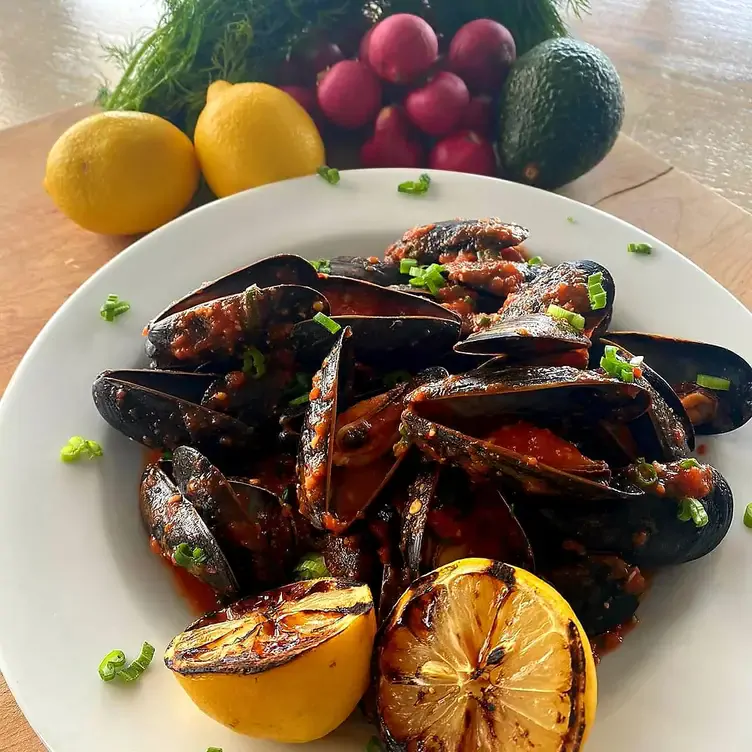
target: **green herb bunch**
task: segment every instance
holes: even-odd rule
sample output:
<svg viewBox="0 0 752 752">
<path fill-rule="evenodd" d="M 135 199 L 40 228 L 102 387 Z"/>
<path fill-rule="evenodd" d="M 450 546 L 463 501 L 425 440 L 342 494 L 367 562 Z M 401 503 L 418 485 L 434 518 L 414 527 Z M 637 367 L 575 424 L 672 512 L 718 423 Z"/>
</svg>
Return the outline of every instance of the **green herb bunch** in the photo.
<svg viewBox="0 0 752 752">
<path fill-rule="evenodd" d="M 164 12 L 155 29 L 143 38 L 129 45 L 108 47 L 107 52 L 123 69 L 122 79 L 112 91 L 101 90 L 99 100 L 105 108 L 151 112 L 169 120 L 191 135 L 205 100 L 206 90 L 211 82 L 220 79 L 231 82 L 256 81 L 275 83 L 282 64 L 304 41 L 321 37 L 341 45 L 346 38 L 360 35 L 382 16 L 400 12 L 411 12 L 426 18 L 446 40 L 461 26 L 472 19 L 483 17 L 496 19 L 509 28 L 517 41 L 519 55 L 545 39 L 567 34 L 562 14 L 567 9 L 577 13 L 587 9 L 589 0 L 415 0 L 163 0 Z"/>
</svg>

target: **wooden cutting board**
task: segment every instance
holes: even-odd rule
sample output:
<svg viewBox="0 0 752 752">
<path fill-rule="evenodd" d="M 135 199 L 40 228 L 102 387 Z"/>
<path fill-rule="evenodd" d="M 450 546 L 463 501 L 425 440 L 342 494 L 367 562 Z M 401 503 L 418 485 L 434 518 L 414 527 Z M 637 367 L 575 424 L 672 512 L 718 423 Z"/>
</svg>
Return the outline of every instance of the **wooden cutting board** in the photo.
<svg viewBox="0 0 752 752">
<path fill-rule="evenodd" d="M 60 305 L 90 275 L 134 240 L 99 236 L 81 230 L 57 212 L 41 187 L 47 150 L 64 129 L 93 110 L 81 106 L 0 133 L 0 211 L 0 342 L 0 394 L 5 389 L 14 369 L 40 329 Z M 621 137 L 610 155 L 597 168 L 562 191 L 566 195 L 599 208 L 644 229 L 683 253 L 713 276 L 748 306 L 752 305 L 752 216 L 656 157 L 626 137 Z M 0 677 L 0 752 L 42 752 L 45 748 L 24 719 Z"/>
</svg>

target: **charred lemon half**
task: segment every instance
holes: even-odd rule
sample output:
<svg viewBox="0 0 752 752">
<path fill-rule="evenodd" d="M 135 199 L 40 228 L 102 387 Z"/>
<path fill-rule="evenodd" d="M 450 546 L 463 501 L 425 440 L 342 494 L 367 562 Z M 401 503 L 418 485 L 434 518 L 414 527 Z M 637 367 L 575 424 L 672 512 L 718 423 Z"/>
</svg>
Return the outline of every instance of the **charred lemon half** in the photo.
<svg viewBox="0 0 752 752">
<path fill-rule="evenodd" d="M 526 571 L 486 559 L 471 558 L 448 564 L 416 580 L 397 602 L 378 641 L 378 710 L 383 734 L 389 749 L 413 752 L 473 752 L 483 750 L 498 752 L 574 752 L 582 747 L 595 715 L 597 689 L 593 656 L 586 635 L 568 604 L 553 588 Z"/>
<path fill-rule="evenodd" d="M 322 579 L 295 583 L 239 602 L 223 610 L 205 616 L 175 638 L 166 651 L 165 662 L 197 706 L 214 719 L 245 735 L 285 742 L 308 742 L 326 735 L 342 723 L 355 708 L 369 684 L 369 672 L 375 632 L 375 617 L 371 593 L 367 586 L 343 580 Z"/>
</svg>

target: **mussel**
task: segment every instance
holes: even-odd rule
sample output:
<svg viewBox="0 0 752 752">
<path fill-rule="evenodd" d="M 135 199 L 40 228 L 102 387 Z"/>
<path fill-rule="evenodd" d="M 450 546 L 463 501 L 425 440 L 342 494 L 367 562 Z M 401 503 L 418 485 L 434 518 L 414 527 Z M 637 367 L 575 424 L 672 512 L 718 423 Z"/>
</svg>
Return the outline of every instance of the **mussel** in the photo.
<svg viewBox="0 0 752 752">
<path fill-rule="evenodd" d="M 578 493 L 591 498 L 624 498 L 635 492 L 610 485 L 611 471 L 606 462 L 588 457 L 563 436 L 569 435 L 579 441 L 587 438 L 588 428 L 605 419 L 631 420 L 646 412 L 650 403 L 650 394 L 638 384 L 629 384 L 592 371 L 583 371 L 568 367 L 552 368 L 512 368 L 500 370 L 480 369 L 426 385 L 411 394 L 409 407 L 402 416 L 406 436 L 430 457 L 461 467 L 473 477 L 499 477 L 516 483 L 532 493 Z"/>
<path fill-rule="evenodd" d="M 690 418 L 696 433 L 701 435 L 725 433 L 744 425 L 752 416 L 752 366 L 736 353 L 720 346 L 652 334 L 618 331 L 609 331 L 606 338 L 629 351 L 644 357 L 647 364 L 665 379 L 680 399 L 683 406 Z M 724 389 L 708 389 L 697 384 L 697 378 L 702 375 L 721 380 Z"/>
</svg>

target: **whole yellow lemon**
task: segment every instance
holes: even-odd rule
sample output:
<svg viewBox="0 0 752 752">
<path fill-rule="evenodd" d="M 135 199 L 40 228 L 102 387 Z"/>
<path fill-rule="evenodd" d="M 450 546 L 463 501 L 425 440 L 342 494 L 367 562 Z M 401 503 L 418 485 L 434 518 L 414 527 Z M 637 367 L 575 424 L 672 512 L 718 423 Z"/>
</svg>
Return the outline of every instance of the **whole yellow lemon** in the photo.
<svg viewBox="0 0 752 752">
<path fill-rule="evenodd" d="M 54 144 L 47 158 L 44 186 L 54 202 L 63 213 L 85 229 L 104 234 L 134 234 L 150 231 L 172 220 L 187 206 L 196 190 L 200 174 L 193 146 L 189 138 L 175 126 L 160 117 L 146 113 L 113 111 L 95 114 L 73 125 Z"/>
<path fill-rule="evenodd" d="M 299 103 L 284 91 L 263 83 L 245 83 L 233 85 L 224 81 L 216 81 L 208 88 L 206 104 L 198 119 L 194 135 L 195 148 L 206 181 L 216 195 L 222 197 L 265 184 L 312 174 L 325 162 L 324 145 L 318 130 L 311 117 Z"/>
</svg>

